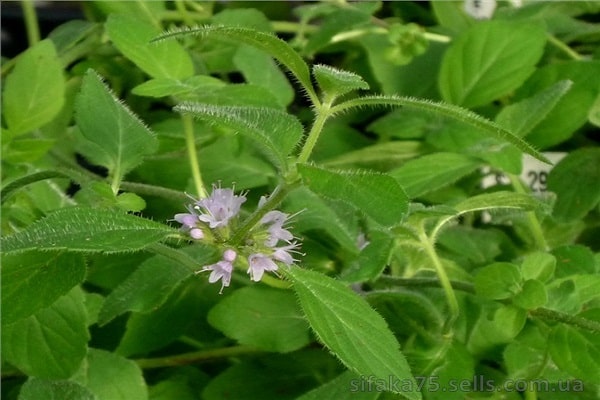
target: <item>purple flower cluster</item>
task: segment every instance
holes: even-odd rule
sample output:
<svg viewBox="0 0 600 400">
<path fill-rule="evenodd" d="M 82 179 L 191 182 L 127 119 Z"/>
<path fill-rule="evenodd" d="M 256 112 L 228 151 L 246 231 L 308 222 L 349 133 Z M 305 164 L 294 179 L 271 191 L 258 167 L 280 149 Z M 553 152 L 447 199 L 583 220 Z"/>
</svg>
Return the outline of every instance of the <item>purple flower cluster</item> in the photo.
<svg viewBox="0 0 600 400">
<path fill-rule="evenodd" d="M 277 262 L 290 266 L 296 261 L 290 253 L 297 253 L 299 245 L 290 231 L 284 225 L 289 221 L 290 215 L 276 210 L 270 210 L 262 217 L 259 223 L 248 234 L 245 244 L 234 250 L 229 248 L 224 251 L 222 259 L 214 264 L 203 266 L 199 272 L 210 271 L 209 282 L 214 283 L 220 280 L 222 284 L 221 291 L 230 284 L 232 274 L 236 260 L 244 265 L 247 261 L 249 278 L 256 282 L 260 281 L 266 271 L 274 272 L 279 268 Z M 181 224 L 181 230 L 187 233 L 192 239 L 212 241 L 215 237 L 219 237 L 226 241 L 229 233 L 230 222 L 238 216 L 241 206 L 246 200 L 245 195 L 235 195 L 233 189 L 225 189 L 214 187 L 210 196 L 199 200 L 194 199 L 194 203 L 187 207 L 188 213 L 182 213 L 174 215 L 174 220 Z M 262 197 L 258 207 L 265 205 L 266 198 Z M 238 253 L 247 257 L 239 258 Z"/>
</svg>

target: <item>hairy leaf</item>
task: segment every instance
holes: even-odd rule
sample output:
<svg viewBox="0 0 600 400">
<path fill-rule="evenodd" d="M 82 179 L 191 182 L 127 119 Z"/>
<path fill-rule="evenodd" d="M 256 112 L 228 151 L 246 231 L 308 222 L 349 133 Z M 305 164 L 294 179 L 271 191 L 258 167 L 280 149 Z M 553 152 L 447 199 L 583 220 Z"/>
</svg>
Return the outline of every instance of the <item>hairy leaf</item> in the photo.
<svg viewBox="0 0 600 400">
<path fill-rule="evenodd" d="M 112 253 L 139 250 L 151 244 L 159 241 L 178 231 L 166 225 L 135 216 L 112 210 L 81 207 L 59 209 L 31 225 L 25 230 L 2 239 L 2 248 L 4 252 L 17 252 L 31 250 L 56 250 L 65 249 L 71 251 L 96 252 Z"/>
<path fill-rule="evenodd" d="M 316 193 L 331 198 L 347 201 L 359 210 L 381 224 L 389 226 L 399 224 L 407 211 L 408 199 L 404 191 L 396 181 L 388 175 L 371 172 L 337 172 L 309 165 L 299 165 L 298 169 L 306 185 Z"/>
<path fill-rule="evenodd" d="M 93 162 L 108 168 L 114 182 L 119 183 L 126 173 L 142 162 L 144 156 L 153 153 L 157 147 L 157 140 L 154 134 L 123 104 L 119 101 L 93 70 L 88 70 L 83 79 L 81 91 L 76 101 L 76 109 L 75 120 L 85 140 L 82 144 L 82 152 Z"/>
<path fill-rule="evenodd" d="M 335 97 L 341 96 L 351 91 L 361 89 L 369 89 L 369 85 L 362 78 L 362 77 L 352 72 L 341 70 L 325 65 L 318 64 L 313 66 L 313 73 L 322 91 L 330 96 Z"/>
<path fill-rule="evenodd" d="M 261 147 L 280 169 L 285 169 L 287 157 L 292 151 L 302 136 L 303 128 L 297 118 L 282 111 L 269 108 L 225 106 L 195 103 L 184 103 L 174 107 L 178 111 L 194 115 L 206 120 L 207 122 L 224 125 L 251 138 Z"/>
<path fill-rule="evenodd" d="M 295 76 L 311 98 L 313 102 L 318 103 L 317 97 L 312 86 L 310 74 L 308 67 L 304 61 L 289 44 L 271 34 L 261 32 L 245 28 L 218 26 L 202 26 L 202 27 L 175 29 L 158 36 L 155 40 L 159 41 L 170 38 L 194 35 L 198 35 L 204 38 L 212 38 L 225 39 L 250 45 L 259 49 L 271 55 L 281 63 Z"/>
<path fill-rule="evenodd" d="M 450 184 L 472 172 L 479 167 L 480 162 L 470 157 L 454 153 L 433 153 L 435 154 L 426 155 L 417 159 L 408 161 L 400 167 L 388 173 L 397 180 L 407 192 L 407 194 L 410 198 L 415 198 Z"/>
<path fill-rule="evenodd" d="M 391 376 L 401 381 L 414 383 L 410 392 L 399 392 L 398 388 L 386 387 L 386 389 L 401 394 L 410 399 L 420 399 L 421 397 L 410 371 L 410 368 L 399 348 L 399 344 L 382 317 L 378 314 L 362 299 L 341 283 L 320 273 L 300 268 L 292 268 L 281 272 L 291 279 L 309 323 L 321 342 L 327 346 L 348 368 L 356 373 L 381 379 L 387 383 Z"/>
<path fill-rule="evenodd" d="M 96 400 L 96 397 L 86 388 L 78 383 L 66 380 L 49 380 L 37 378 L 30 378 L 23 385 L 19 394 L 18 400 L 37 400 L 41 399 L 50 400 Z"/>
<path fill-rule="evenodd" d="M 402 106 L 411 107 L 445 116 L 463 122 L 492 137 L 500 139 L 513 145 L 523 152 L 527 153 L 540 160 L 550 164 L 549 160 L 523 140 L 509 131 L 495 123 L 486 119 L 471 111 L 457 106 L 445 103 L 419 99 L 409 97 L 389 96 L 367 96 L 351 100 L 345 102 L 333 107 L 333 112 L 341 112 L 354 107 L 375 106 Z"/>
</svg>

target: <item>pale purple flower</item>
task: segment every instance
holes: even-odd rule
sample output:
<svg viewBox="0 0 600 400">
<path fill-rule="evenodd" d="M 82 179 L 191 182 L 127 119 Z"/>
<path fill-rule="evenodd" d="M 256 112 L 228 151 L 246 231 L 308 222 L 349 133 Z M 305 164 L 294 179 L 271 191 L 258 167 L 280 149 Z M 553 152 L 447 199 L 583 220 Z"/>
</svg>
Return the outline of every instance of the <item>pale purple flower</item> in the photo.
<svg viewBox="0 0 600 400">
<path fill-rule="evenodd" d="M 276 271 L 278 268 L 277 264 L 268 256 L 261 253 L 251 254 L 248 258 L 249 266 L 247 273 L 250 275 L 251 280 L 257 282 L 261 280 L 263 275 L 265 271 Z"/>
<path fill-rule="evenodd" d="M 181 230 L 188 232 L 190 236 L 194 239 L 201 239 L 205 236 L 203 232 L 197 225 L 198 221 L 199 223 L 198 215 L 191 213 L 179 213 L 174 216 L 174 220 L 182 224 Z"/>
<path fill-rule="evenodd" d="M 222 260 L 214 264 L 204 266 L 198 273 L 208 271 L 212 271 L 208 279 L 209 283 L 214 283 L 221 279 L 222 285 L 221 289 L 219 293 L 222 293 L 223 288 L 230 285 L 232 270 L 233 272 L 233 263 L 237 257 L 237 253 L 233 250 L 229 249 L 224 252 Z"/>
<path fill-rule="evenodd" d="M 200 221 L 207 223 L 211 229 L 218 227 L 226 226 L 231 218 L 235 217 L 239 213 L 241 205 L 246 201 L 246 197 L 242 195 L 235 195 L 233 189 L 213 188 L 212 194 L 208 197 L 197 201 L 194 208 L 201 212 L 198 217 Z"/>
<path fill-rule="evenodd" d="M 259 222 L 265 225 L 268 225 L 269 238 L 265 241 L 265 245 L 271 247 L 275 246 L 280 239 L 289 243 L 294 237 L 287 229 L 283 228 L 283 226 L 287 221 L 290 215 L 273 209 L 265 214 Z M 263 202 L 264 196 L 259 203 L 260 206 Z"/>
<path fill-rule="evenodd" d="M 299 253 L 295 250 L 299 247 L 297 242 L 293 242 L 285 246 L 277 247 L 273 248 L 274 252 L 273 253 L 273 259 L 284 263 L 284 264 L 291 265 L 296 261 L 290 253 L 292 252 Z"/>
</svg>

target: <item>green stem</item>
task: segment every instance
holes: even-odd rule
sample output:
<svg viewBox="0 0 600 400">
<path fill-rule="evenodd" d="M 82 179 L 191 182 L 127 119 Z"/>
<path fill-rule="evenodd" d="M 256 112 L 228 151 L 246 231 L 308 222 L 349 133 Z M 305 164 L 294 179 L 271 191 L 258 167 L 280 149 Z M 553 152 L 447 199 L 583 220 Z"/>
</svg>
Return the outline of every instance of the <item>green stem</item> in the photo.
<svg viewBox="0 0 600 400">
<path fill-rule="evenodd" d="M 537 400 L 537 397 L 536 386 L 534 382 L 530 382 L 527 389 L 524 393 L 524 396 L 525 400 Z"/>
<path fill-rule="evenodd" d="M 160 243 L 154 243 L 145 248 L 147 250 L 178 262 L 179 263 L 190 268 L 193 272 L 197 271 L 199 266 L 197 262 L 193 259 L 184 253 L 168 246 Z"/>
<path fill-rule="evenodd" d="M 132 182 L 123 181 L 121 184 L 122 189 L 142 195 L 146 195 L 151 196 L 160 197 L 171 200 L 176 199 L 181 200 L 184 202 L 189 201 L 189 197 L 185 193 L 164 187 L 147 184 Z"/>
<path fill-rule="evenodd" d="M 296 186 L 298 182 L 297 181 L 289 184 L 282 184 L 278 186 L 268 198 L 266 202 L 245 220 L 242 225 L 229 240 L 229 243 L 233 246 L 238 246 L 250 231 L 260 220 L 267 212 L 278 206 L 290 190 Z"/>
<path fill-rule="evenodd" d="M 547 251 L 549 248 L 546 241 L 541 224 L 536 215 L 534 211 L 528 211 L 526 214 L 530 229 L 535 242 L 536 246 L 539 250 Z M 526 194 L 527 192 L 520 179 L 517 175 L 509 174 L 509 178 L 513 187 L 516 192 Z"/>
<path fill-rule="evenodd" d="M 271 21 L 271 25 L 274 31 L 284 33 L 313 33 L 317 31 L 319 27 L 306 24 L 288 21 Z"/>
<path fill-rule="evenodd" d="M 30 174 L 12 181 L 2 188 L 0 195 L 1 202 L 3 203 L 7 200 L 19 189 L 30 184 L 44 180 L 49 179 L 58 178 L 71 179 L 71 176 L 61 172 L 57 171 L 48 170 L 46 171 L 42 171 Z"/>
<path fill-rule="evenodd" d="M 33 46 L 40 41 L 40 33 L 38 21 L 34 3 L 32 0 L 23 0 L 21 3 L 22 8 L 24 17 L 29 47 Z"/>
<path fill-rule="evenodd" d="M 436 252 L 432 241 L 425 233 L 424 228 L 422 225 L 419 234 L 419 238 L 427 254 L 432 261 L 442 287 L 444 291 L 449 310 L 449 315 L 444 328 L 444 334 L 450 335 L 454 323 L 458 317 L 459 313 L 459 307 L 457 299 L 450 281 L 447 275 L 443 265 Z"/>
<path fill-rule="evenodd" d="M 200 170 L 195 143 L 195 139 L 193 121 L 193 117 L 190 115 L 183 114 L 182 119 L 188 155 L 188 157 L 197 194 L 200 198 L 204 198 L 208 196 L 204 186 L 201 175 Z"/>
<path fill-rule="evenodd" d="M 436 278 L 402 278 L 394 276 L 384 275 L 379 277 L 378 282 L 385 284 L 390 284 L 395 286 L 424 288 L 431 287 L 442 287 L 440 280 Z M 475 292 L 474 286 L 471 283 L 459 281 L 450 281 L 450 284 L 453 289 L 468 293 L 474 294 Z"/>
<path fill-rule="evenodd" d="M 268 286 L 280 289 L 289 289 L 293 286 L 291 282 L 285 280 L 279 279 L 277 279 L 269 275 L 264 274 L 261 280 L 261 281 Z"/>
<path fill-rule="evenodd" d="M 530 315 L 548 321 L 560 322 L 579 328 L 590 331 L 596 334 L 600 334 L 600 322 L 556 311 L 544 308 L 538 308 L 530 311 Z"/>
<path fill-rule="evenodd" d="M 299 156 L 297 162 L 300 163 L 306 163 L 308 160 L 316 144 L 323 129 L 325 123 L 330 116 L 333 115 L 330 111 L 331 109 L 331 102 L 324 102 L 321 106 L 316 109 L 316 117 Z"/>
<path fill-rule="evenodd" d="M 554 36 L 550 34 L 547 34 L 547 38 L 549 42 L 564 53 L 570 58 L 574 60 L 578 60 L 579 61 L 584 59 L 584 57 L 572 49 L 566 44 Z"/>
<path fill-rule="evenodd" d="M 198 351 L 170 356 L 145 359 L 138 359 L 134 360 L 141 369 L 150 369 L 185 365 L 216 360 L 224 358 L 262 353 L 262 351 L 252 347 L 239 345 L 241 346 L 236 346 Z"/>
</svg>

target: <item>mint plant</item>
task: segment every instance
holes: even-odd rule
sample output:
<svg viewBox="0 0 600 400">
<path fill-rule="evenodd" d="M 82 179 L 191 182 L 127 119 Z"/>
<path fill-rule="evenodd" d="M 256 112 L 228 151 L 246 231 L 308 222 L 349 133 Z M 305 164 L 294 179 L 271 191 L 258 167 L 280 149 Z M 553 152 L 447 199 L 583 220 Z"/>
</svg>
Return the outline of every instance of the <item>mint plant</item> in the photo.
<svg viewBox="0 0 600 400">
<path fill-rule="evenodd" d="M 27 50 L 2 64 L 2 395 L 10 399 L 319 399 L 324 398 L 407 399 L 596 399 L 600 390 L 600 261 L 597 236 L 600 219 L 600 154 L 597 137 L 600 85 L 597 18 L 600 8 L 594 3 L 398 2 L 218 3 L 186 1 L 167 2 L 84 2 L 85 19 L 66 22 L 40 41 L 33 5 L 23 2 L 30 42 Z"/>
</svg>

